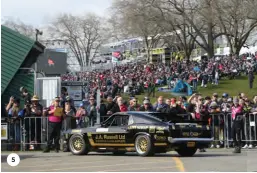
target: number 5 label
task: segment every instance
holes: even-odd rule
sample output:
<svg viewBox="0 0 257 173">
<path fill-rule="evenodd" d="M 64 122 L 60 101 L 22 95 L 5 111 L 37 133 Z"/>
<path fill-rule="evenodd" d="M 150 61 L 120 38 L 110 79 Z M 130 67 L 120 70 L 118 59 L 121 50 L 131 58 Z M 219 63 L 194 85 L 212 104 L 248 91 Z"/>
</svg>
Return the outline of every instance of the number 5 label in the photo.
<svg viewBox="0 0 257 173">
<path fill-rule="evenodd" d="M 12 153 L 8 155 L 7 159 L 7 163 L 11 166 L 17 166 L 20 162 L 20 158 L 16 153 Z"/>
</svg>

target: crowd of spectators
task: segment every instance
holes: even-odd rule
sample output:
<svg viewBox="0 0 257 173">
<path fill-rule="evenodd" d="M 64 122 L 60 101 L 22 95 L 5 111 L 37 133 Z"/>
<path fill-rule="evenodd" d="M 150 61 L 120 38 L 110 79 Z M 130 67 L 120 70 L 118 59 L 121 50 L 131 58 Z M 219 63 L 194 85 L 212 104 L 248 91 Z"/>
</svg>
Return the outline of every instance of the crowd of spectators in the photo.
<svg viewBox="0 0 257 173">
<path fill-rule="evenodd" d="M 257 95 L 253 98 L 248 98 L 242 93 L 238 96 L 233 98 L 226 93 L 223 94 L 221 98 L 215 93 L 211 96 L 205 96 L 194 94 L 188 99 L 185 97 L 175 97 L 169 98 L 159 97 L 156 104 L 152 104 L 150 96 L 155 96 L 156 86 L 168 85 L 171 88 L 173 82 L 178 78 L 188 82 L 193 86 L 193 90 L 197 90 L 197 86 L 206 87 L 209 85 L 218 85 L 221 77 L 233 79 L 240 75 L 248 75 L 249 81 L 249 88 L 251 88 L 254 78 L 254 72 L 257 72 L 257 59 L 253 58 L 250 60 L 242 58 L 237 58 L 229 56 L 217 59 L 204 60 L 200 62 L 195 62 L 173 61 L 169 64 L 127 64 L 120 66 L 116 66 L 111 69 L 86 72 L 80 72 L 73 74 L 66 74 L 61 76 L 63 81 L 87 81 L 87 87 L 85 87 L 83 95 L 84 99 L 77 109 L 76 109 L 72 98 L 70 98 L 66 88 L 62 88 L 62 94 L 60 98 L 54 100 L 51 106 L 59 104 L 63 111 L 63 119 L 62 129 L 65 130 L 73 128 L 77 128 L 86 127 L 95 123 L 97 112 L 104 119 L 112 114 L 117 112 L 136 111 L 156 111 L 171 114 L 169 115 L 190 113 L 191 119 L 205 120 L 214 122 L 214 136 L 216 140 L 222 141 L 220 133 L 225 129 L 218 128 L 223 121 L 222 117 L 214 118 L 209 114 L 218 113 L 231 113 L 231 118 L 229 123 L 231 123 L 235 114 L 240 113 L 250 116 L 257 111 Z M 51 113 L 50 108 L 44 108 L 39 103 L 40 98 L 35 95 L 31 97 L 25 88 L 21 88 L 22 96 L 25 102 L 24 108 L 20 106 L 20 99 L 11 97 L 9 103 L 5 108 L 6 113 L 2 109 L 2 115 L 7 114 L 11 119 L 12 123 L 12 133 L 16 133 L 14 141 L 18 144 L 21 138 L 20 133 L 21 129 L 20 122 L 23 117 L 39 117 L 46 116 Z M 41 139 L 42 123 L 40 119 L 36 119 L 31 122 L 25 121 L 25 130 L 27 134 L 26 141 L 36 141 L 40 143 Z M 100 90 L 102 99 L 99 107 L 96 106 L 96 97 L 98 88 Z M 141 104 L 135 96 L 147 92 L 146 96 Z M 120 93 L 129 93 L 130 99 L 125 101 Z M 245 148 L 252 148 L 254 143 L 245 143 Z M 211 146 L 219 148 L 222 142 L 216 142 Z M 247 139 L 254 137 L 247 133 L 243 136 Z M 231 138 L 231 133 L 230 129 L 227 138 Z M 39 128 L 33 132 L 30 128 Z M 106 103 L 102 100 L 106 98 Z"/>
</svg>

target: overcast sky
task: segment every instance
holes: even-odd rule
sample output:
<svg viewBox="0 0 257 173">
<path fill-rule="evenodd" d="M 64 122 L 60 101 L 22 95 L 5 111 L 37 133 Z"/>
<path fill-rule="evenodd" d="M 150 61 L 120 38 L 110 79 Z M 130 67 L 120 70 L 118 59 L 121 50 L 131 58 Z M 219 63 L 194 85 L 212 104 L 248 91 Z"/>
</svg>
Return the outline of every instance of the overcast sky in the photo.
<svg viewBox="0 0 257 173">
<path fill-rule="evenodd" d="M 93 12 L 99 15 L 103 16 L 109 13 L 108 12 L 107 8 L 110 7 L 112 0 L 41 0 L 43 1 L 35 0 L 1 0 L 1 18 L 12 17 L 10 18 L 18 19 L 27 24 L 30 24 L 36 27 L 42 26 L 44 24 L 48 22 L 51 18 L 57 14 L 61 13 L 82 14 L 88 12 Z"/>
</svg>

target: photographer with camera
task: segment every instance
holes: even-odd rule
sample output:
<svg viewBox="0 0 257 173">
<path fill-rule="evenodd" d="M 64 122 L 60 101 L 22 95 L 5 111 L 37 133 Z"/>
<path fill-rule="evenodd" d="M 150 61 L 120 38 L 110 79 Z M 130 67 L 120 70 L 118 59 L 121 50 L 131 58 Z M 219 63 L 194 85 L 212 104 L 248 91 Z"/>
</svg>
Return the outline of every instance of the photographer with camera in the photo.
<svg viewBox="0 0 257 173">
<path fill-rule="evenodd" d="M 24 87 L 22 86 L 20 89 L 22 99 L 23 98 L 25 103 L 31 103 L 31 96 L 28 92 L 28 90 Z"/>
<path fill-rule="evenodd" d="M 34 141 L 35 141 L 35 143 L 39 142 L 40 144 L 41 138 L 41 132 L 42 116 L 43 107 L 40 103 L 39 105 L 39 100 L 38 96 L 34 95 L 31 100 L 31 107 L 30 105 L 31 113 L 31 117 L 33 117 L 35 118 L 32 118 L 33 126 L 32 124 L 30 131 L 31 129 L 31 140 Z"/>
<path fill-rule="evenodd" d="M 20 99 L 17 98 L 13 96 L 11 96 L 8 104 L 6 108 L 6 110 L 8 113 L 8 120 L 10 127 L 10 137 L 11 141 L 13 139 L 15 140 L 13 141 L 15 144 L 13 150 L 18 150 L 20 142 L 21 142 L 20 130 L 22 129 L 20 128 L 21 122 L 22 117 L 23 119 L 24 114 L 24 110 L 20 108 Z"/>
</svg>

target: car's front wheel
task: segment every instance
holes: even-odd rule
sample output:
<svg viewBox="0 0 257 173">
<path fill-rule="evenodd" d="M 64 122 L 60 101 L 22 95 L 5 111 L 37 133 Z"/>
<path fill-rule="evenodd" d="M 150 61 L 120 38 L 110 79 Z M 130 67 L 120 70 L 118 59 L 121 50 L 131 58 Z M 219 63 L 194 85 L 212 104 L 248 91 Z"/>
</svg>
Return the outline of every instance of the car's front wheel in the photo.
<svg viewBox="0 0 257 173">
<path fill-rule="evenodd" d="M 197 149 L 198 148 L 190 148 L 186 147 L 182 147 L 176 150 L 179 155 L 183 157 L 190 157 L 194 155 L 196 153 Z"/>
<path fill-rule="evenodd" d="M 89 146 L 85 139 L 84 139 L 83 135 L 77 134 L 73 134 L 75 135 L 72 135 L 69 141 L 69 148 L 71 152 L 75 155 L 79 155 L 88 154 L 89 150 Z"/>
<path fill-rule="evenodd" d="M 135 142 L 135 146 L 136 152 L 137 152 L 139 156 L 146 156 L 153 155 L 154 153 L 153 149 L 153 145 L 151 139 L 148 135 L 138 135 L 136 138 Z"/>
</svg>

